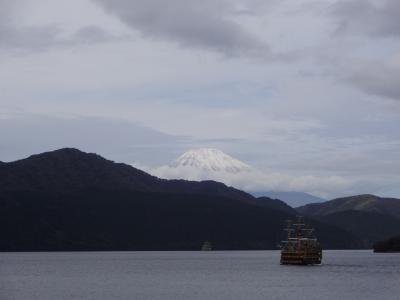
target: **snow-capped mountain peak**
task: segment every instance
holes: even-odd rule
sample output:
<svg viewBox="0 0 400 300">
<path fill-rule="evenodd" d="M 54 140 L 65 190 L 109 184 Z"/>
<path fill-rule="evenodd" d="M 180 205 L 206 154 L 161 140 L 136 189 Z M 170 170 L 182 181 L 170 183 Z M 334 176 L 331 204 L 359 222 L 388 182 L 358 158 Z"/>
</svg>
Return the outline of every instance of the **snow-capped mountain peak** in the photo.
<svg viewBox="0 0 400 300">
<path fill-rule="evenodd" d="M 160 178 L 169 179 L 179 179 L 200 181 L 205 180 L 212 180 L 224 183 L 227 185 L 249 192 L 253 192 L 254 196 L 269 196 L 287 201 L 295 206 L 299 206 L 303 203 L 316 202 L 315 199 L 310 200 L 311 195 L 303 194 L 308 191 L 304 187 L 311 179 L 319 185 L 325 184 L 328 179 L 322 178 L 315 178 L 311 176 L 295 176 L 274 172 L 264 172 L 252 167 L 241 161 L 226 154 L 218 149 L 208 148 L 201 148 L 187 151 L 170 164 L 162 166 L 152 170 L 152 174 Z M 304 195 L 308 196 L 306 200 L 301 202 Z M 259 191 L 267 191 L 261 193 Z"/>
<path fill-rule="evenodd" d="M 175 168 L 189 167 L 206 171 L 236 173 L 252 171 L 251 167 L 243 162 L 232 157 L 217 149 L 209 148 L 201 148 L 199 149 L 193 149 L 188 151 L 183 154 L 170 165 L 170 167 Z"/>
</svg>

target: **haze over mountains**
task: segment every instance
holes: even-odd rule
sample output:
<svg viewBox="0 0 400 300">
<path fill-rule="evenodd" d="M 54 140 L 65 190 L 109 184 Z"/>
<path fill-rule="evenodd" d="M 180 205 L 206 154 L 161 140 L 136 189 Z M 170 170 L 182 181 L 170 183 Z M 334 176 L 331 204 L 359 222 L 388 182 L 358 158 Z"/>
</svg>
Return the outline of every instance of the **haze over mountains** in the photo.
<svg viewBox="0 0 400 300">
<path fill-rule="evenodd" d="M 303 192 L 297 192 L 291 191 L 293 192 L 279 191 L 262 191 L 258 192 L 251 192 L 252 195 L 256 197 L 264 197 L 262 196 L 268 197 L 274 199 L 280 199 L 284 201 L 293 207 L 297 207 L 312 203 L 318 203 L 326 201 L 327 200 L 322 198 Z"/>
<path fill-rule="evenodd" d="M 215 180 L 246 191 L 257 197 L 265 196 L 271 198 L 283 200 L 290 205 L 296 207 L 309 203 L 325 201 L 323 199 L 304 192 L 294 190 L 286 190 L 290 187 L 286 186 L 281 180 L 281 175 L 277 174 L 266 174 L 247 164 L 217 149 L 209 148 L 199 148 L 190 150 L 184 153 L 169 165 L 159 167 L 151 172 L 155 175 L 163 178 L 172 179 L 201 180 Z M 268 190 L 272 187 L 279 187 L 287 189 L 285 190 Z"/>
</svg>

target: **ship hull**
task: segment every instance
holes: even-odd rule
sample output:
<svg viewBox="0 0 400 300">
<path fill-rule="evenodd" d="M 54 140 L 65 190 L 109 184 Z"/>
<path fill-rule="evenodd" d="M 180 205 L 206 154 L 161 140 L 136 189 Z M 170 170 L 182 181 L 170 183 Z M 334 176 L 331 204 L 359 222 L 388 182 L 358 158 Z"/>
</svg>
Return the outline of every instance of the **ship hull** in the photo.
<svg viewBox="0 0 400 300">
<path fill-rule="evenodd" d="M 321 264 L 322 258 L 322 252 L 319 251 L 315 252 L 309 253 L 289 252 L 282 252 L 281 254 L 281 258 L 280 263 L 283 265 L 316 265 Z"/>
</svg>

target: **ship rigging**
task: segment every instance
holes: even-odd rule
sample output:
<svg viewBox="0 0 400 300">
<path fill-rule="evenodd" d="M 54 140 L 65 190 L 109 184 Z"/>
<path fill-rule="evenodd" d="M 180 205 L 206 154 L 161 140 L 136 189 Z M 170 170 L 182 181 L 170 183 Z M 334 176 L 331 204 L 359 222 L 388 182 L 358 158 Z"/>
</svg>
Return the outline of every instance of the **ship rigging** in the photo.
<svg viewBox="0 0 400 300">
<path fill-rule="evenodd" d="M 281 248 L 281 256 L 280 263 L 286 265 L 308 265 L 321 264 L 322 258 L 322 249 L 317 239 L 314 234 L 314 229 L 307 226 L 304 222 L 302 217 L 298 216 L 295 224 L 290 220 L 287 221 L 287 226 L 284 231 L 287 231 L 287 240 L 282 241 L 280 246 Z"/>
</svg>

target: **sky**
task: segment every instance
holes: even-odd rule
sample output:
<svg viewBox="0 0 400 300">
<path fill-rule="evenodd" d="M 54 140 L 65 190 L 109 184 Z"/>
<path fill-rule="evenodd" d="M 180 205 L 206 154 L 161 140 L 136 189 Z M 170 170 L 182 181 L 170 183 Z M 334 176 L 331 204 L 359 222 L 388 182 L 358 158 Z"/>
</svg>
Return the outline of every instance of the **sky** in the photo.
<svg viewBox="0 0 400 300">
<path fill-rule="evenodd" d="M 0 161 L 12 161 L 37 153 L 64 147 L 74 147 L 148 170 L 167 164 L 189 149 L 203 147 L 217 148 L 243 161 L 274 178 L 281 177 L 279 189 L 294 189 L 329 198 L 352 194 L 373 193 L 378 195 L 400 197 L 400 2 L 396 0 L 229 0 L 172 0 L 168 1 L 154 0 L 0 0 Z M 265 186 L 274 189 L 273 183 Z"/>
</svg>

